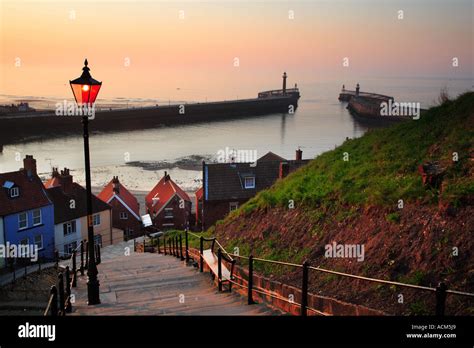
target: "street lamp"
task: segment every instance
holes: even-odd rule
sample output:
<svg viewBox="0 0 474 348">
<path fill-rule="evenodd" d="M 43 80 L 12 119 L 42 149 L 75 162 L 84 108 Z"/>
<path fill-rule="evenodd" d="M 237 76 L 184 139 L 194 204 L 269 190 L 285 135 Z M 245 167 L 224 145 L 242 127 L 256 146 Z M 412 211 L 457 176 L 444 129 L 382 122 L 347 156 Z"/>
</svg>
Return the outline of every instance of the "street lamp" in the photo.
<svg viewBox="0 0 474 348">
<path fill-rule="evenodd" d="M 88 305 L 100 304 L 99 287 L 100 285 L 97 277 L 98 273 L 95 257 L 95 250 L 93 220 L 92 201 L 91 182 L 90 167 L 89 144 L 88 119 L 87 113 L 83 113 L 82 119 L 84 144 L 85 170 L 87 199 L 86 197 L 87 213 L 88 235 L 88 248 L 89 258 L 87 274 L 88 276 L 87 286 L 88 290 Z M 92 78 L 89 71 L 87 58 L 84 63 L 83 72 L 81 76 L 74 80 L 70 81 L 70 85 L 75 98 L 76 102 L 79 107 L 88 108 L 93 106 L 99 91 L 102 83 Z"/>
</svg>

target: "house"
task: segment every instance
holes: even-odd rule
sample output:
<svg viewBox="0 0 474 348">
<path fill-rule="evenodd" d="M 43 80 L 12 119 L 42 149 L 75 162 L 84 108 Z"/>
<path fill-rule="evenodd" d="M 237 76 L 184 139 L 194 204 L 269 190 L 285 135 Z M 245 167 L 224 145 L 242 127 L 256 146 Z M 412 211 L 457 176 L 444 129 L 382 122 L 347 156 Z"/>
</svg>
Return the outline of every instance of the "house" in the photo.
<svg viewBox="0 0 474 348">
<path fill-rule="evenodd" d="M 286 177 L 290 173 L 307 164 L 309 160 L 302 160 L 302 151 L 298 148 L 295 160 L 287 160 L 271 152 L 269 152 L 260 158 L 254 163 L 207 163 L 203 162 L 203 180 L 202 195 L 198 195 L 199 191 L 196 194 L 196 199 L 200 199 L 196 206 L 201 207 L 201 212 L 196 215 L 201 222 L 201 228 L 204 230 L 210 227 L 217 221 L 224 218 L 228 213 L 234 210 L 251 198 L 255 196 L 258 192 L 271 186 L 279 179 Z"/>
<path fill-rule="evenodd" d="M 73 178 L 68 168 L 58 172 L 57 168 L 53 168 L 52 176 L 45 184 L 47 193 L 54 205 L 54 225 L 55 245 L 57 250 L 63 255 L 69 255 L 79 244 L 81 240 L 88 240 L 87 208 L 86 201 L 87 194 L 86 189 L 77 183 L 73 182 Z M 92 209 L 93 213 L 92 218 L 94 229 L 94 234 L 96 242 L 103 246 L 105 246 L 123 241 L 120 230 L 118 237 L 112 228 L 112 207 L 92 194 Z"/>
<path fill-rule="evenodd" d="M 103 188 L 97 197 L 112 207 L 112 227 L 120 229 L 125 232 L 124 233 L 125 240 L 131 239 L 141 235 L 141 228 L 142 224 L 141 221 L 139 204 L 137 198 L 124 187 L 116 176 Z"/>
<path fill-rule="evenodd" d="M 203 191 L 203 187 L 200 187 L 195 193 L 195 210 L 196 208 L 195 215 L 195 225 L 196 227 L 200 227 L 202 223 L 202 203 Z"/>
<path fill-rule="evenodd" d="M 31 155 L 26 155 L 23 161 L 25 167 L 17 171 L 0 174 L 0 243 L 14 245 L 25 245 L 36 246 L 38 249 L 38 257 L 47 260 L 54 260 L 54 209 L 53 204 L 49 198 L 41 181 L 37 174 L 36 161 Z M 5 266 L 7 261 L 4 258 L 0 258 L 0 267 Z"/>
<path fill-rule="evenodd" d="M 147 213 L 151 216 L 154 226 L 158 228 L 167 229 L 183 229 L 188 226 L 191 215 L 191 208 L 192 204 L 188 195 L 171 179 L 169 174 L 165 171 L 164 175 L 153 189 L 149 192 L 145 198 L 146 208 Z"/>
</svg>

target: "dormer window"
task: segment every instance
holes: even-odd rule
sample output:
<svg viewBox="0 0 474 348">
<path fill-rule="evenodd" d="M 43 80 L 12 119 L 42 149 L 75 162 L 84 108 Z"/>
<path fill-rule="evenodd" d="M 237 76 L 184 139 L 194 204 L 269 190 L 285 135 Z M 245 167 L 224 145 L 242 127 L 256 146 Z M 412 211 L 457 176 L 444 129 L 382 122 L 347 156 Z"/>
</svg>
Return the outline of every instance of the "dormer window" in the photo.
<svg viewBox="0 0 474 348">
<path fill-rule="evenodd" d="M 244 185 L 245 189 L 254 189 L 255 187 L 255 177 L 245 177 L 244 180 Z"/>
<path fill-rule="evenodd" d="M 5 181 L 3 185 L 3 189 L 4 187 L 7 191 L 8 189 L 8 194 L 10 198 L 14 198 L 19 197 L 19 187 L 14 185 L 16 184 L 15 183 L 10 181 Z"/>
<path fill-rule="evenodd" d="M 10 194 L 10 197 L 13 198 L 19 197 L 19 187 L 13 187 L 9 190 Z"/>
</svg>

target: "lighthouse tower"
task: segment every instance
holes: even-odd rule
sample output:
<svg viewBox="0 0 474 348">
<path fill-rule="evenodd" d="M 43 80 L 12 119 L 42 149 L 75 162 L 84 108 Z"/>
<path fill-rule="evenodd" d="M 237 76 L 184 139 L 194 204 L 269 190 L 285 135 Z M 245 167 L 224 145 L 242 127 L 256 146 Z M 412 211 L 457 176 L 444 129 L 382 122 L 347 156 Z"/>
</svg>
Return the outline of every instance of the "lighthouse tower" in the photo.
<svg viewBox="0 0 474 348">
<path fill-rule="evenodd" d="M 284 96 L 286 93 L 286 84 L 287 74 L 285 71 L 282 77 L 283 77 L 283 88 L 282 88 Z"/>
</svg>

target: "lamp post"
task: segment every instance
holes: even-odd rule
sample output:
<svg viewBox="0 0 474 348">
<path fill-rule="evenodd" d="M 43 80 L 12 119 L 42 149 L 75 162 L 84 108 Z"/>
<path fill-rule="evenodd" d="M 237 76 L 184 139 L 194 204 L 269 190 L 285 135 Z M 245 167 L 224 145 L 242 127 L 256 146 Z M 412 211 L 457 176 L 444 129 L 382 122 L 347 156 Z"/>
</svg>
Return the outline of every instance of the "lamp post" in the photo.
<svg viewBox="0 0 474 348">
<path fill-rule="evenodd" d="M 87 211 L 88 237 L 88 251 L 89 258 L 87 274 L 88 276 L 87 286 L 88 290 L 88 305 L 100 304 L 99 287 L 100 285 L 97 277 L 98 273 L 96 264 L 93 221 L 92 200 L 89 149 L 89 135 L 88 126 L 89 120 L 86 112 L 83 112 L 82 117 L 84 145 L 86 188 L 87 195 L 86 199 Z M 92 108 L 102 84 L 102 83 L 92 78 L 89 71 L 87 58 L 84 63 L 82 76 L 69 82 L 78 107 L 85 108 Z"/>
</svg>

